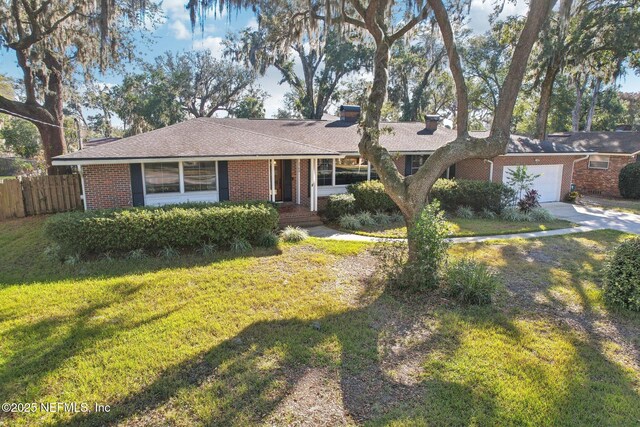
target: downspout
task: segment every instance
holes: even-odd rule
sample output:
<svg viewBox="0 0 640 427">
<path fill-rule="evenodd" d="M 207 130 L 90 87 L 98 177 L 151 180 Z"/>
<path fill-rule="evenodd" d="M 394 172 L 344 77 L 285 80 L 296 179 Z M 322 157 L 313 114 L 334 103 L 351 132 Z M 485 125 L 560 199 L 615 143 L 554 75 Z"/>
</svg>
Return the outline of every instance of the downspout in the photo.
<svg viewBox="0 0 640 427">
<path fill-rule="evenodd" d="M 275 160 L 271 159 L 269 163 L 270 167 L 270 200 L 273 202 L 277 201 L 276 200 L 275 187 Z"/>
<path fill-rule="evenodd" d="M 492 160 L 485 159 L 484 161 L 490 164 L 489 178 L 489 182 L 493 182 L 494 163 Z"/>
<path fill-rule="evenodd" d="M 300 195 L 301 187 L 301 170 L 300 159 L 296 159 L 296 204 L 299 205 L 301 204 L 301 193 Z"/>
<path fill-rule="evenodd" d="M 82 165 L 78 165 L 78 170 L 81 180 L 81 189 L 82 191 L 81 198 L 83 202 L 84 211 L 86 212 L 87 210 L 87 204 L 85 187 L 84 178 L 82 167 Z"/>
<path fill-rule="evenodd" d="M 573 180 L 575 169 L 575 165 L 578 161 L 587 160 L 589 159 L 590 155 L 590 154 L 588 155 L 583 156 L 585 157 L 579 158 L 574 160 L 572 164 L 571 183 L 570 187 L 571 186 L 573 186 Z M 571 188 L 569 189 L 572 191 L 573 191 Z"/>
</svg>

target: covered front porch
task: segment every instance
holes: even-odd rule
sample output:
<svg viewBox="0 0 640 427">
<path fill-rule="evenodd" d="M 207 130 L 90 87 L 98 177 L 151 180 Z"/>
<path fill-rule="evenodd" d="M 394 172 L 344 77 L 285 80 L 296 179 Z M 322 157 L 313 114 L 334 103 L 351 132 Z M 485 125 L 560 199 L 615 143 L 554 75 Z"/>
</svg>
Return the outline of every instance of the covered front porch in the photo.
<svg viewBox="0 0 640 427">
<path fill-rule="evenodd" d="M 309 158 L 282 159 L 269 159 L 268 164 L 269 169 L 268 174 L 269 185 L 268 200 L 277 203 L 290 203 L 294 205 L 307 207 L 311 212 L 317 212 L 322 204 L 322 199 L 334 194 L 345 194 L 349 185 L 368 180 L 377 179 L 377 175 L 369 163 L 358 155 L 345 153 L 341 156 L 329 156 Z"/>
<path fill-rule="evenodd" d="M 281 159 L 270 159 L 268 163 L 269 171 L 268 175 L 269 183 L 269 201 L 282 204 L 281 209 L 281 216 L 292 218 L 299 216 L 303 216 L 302 212 L 318 212 L 318 162 L 324 159 L 312 158 L 303 158 L 289 159 L 283 158 Z"/>
</svg>

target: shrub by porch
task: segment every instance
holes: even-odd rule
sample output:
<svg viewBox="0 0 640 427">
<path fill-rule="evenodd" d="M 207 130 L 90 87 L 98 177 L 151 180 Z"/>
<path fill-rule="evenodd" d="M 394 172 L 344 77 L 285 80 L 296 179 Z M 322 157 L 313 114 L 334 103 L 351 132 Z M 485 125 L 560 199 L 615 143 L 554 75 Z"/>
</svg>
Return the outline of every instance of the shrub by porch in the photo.
<svg viewBox="0 0 640 427">
<path fill-rule="evenodd" d="M 94 254 L 109 252 L 124 252 L 137 249 L 156 250 L 168 247 L 179 248 L 195 248 L 207 243 L 227 248 L 232 240 L 244 239 L 252 243 L 257 242 L 264 234 L 274 231 L 278 224 L 278 213 L 274 206 L 267 202 L 234 203 L 227 202 L 214 204 L 195 203 L 180 205 L 168 205 L 161 207 L 152 207 L 93 211 L 81 213 L 77 212 L 56 215 L 47 221 L 45 233 L 66 252 L 72 253 L 76 252 Z"/>
</svg>

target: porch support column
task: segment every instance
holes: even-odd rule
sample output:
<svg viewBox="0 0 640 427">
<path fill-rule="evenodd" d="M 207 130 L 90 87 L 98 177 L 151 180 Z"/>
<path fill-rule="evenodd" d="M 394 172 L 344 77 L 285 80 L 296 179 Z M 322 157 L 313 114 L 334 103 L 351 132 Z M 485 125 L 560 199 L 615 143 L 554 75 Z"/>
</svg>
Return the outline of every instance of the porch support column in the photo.
<svg viewBox="0 0 640 427">
<path fill-rule="evenodd" d="M 301 193 L 300 195 L 301 187 L 301 170 L 300 159 L 296 159 L 296 204 L 299 205 L 301 204 Z"/>
<path fill-rule="evenodd" d="M 270 182 L 270 192 L 269 190 L 270 197 L 270 201 L 275 202 L 276 198 L 275 189 L 275 161 L 272 159 L 269 160 Z"/>
<path fill-rule="evenodd" d="M 311 172 L 310 170 L 311 178 L 311 184 L 310 211 L 317 211 L 317 159 L 311 159 Z"/>
</svg>

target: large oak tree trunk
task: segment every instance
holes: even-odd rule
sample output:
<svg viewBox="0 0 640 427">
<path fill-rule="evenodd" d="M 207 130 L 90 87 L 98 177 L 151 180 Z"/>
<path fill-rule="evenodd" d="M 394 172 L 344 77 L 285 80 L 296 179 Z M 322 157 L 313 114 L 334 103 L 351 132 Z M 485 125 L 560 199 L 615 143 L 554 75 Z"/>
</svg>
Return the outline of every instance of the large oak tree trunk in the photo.
<svg viewBox="0 0 640 427">
<path fill-rule="evenodd" d="M 585 131 L 590 133 L 591 129 L 596 105 L 601 85 L 601 79 L 597 78 L 595 82 L 593 92 L 586 122 Z"/>
<path fill-rule="evenodd" d="M 575 87 L 576 93 L 576 100 L 572 114 L 572 132 L 579 132 L 580 117 L 582 109 L 582 100 L 587 79 L 586 77 L 583 83 L 578 75 L 574 80 Z"/>
<path fill-rule="evenodd" d="M 535 135 L 535 138 L 542 140 L 546 137 L 548 117 L 551 107 L 551 100 L 553 93 L 553 87 L 559 68 L 554 65 L 556 64 L 552 64 L 546 69 L 545 76 L 541 85 L 539 102 L 537 111 Z"/>
<path fill-rule="evenodd" d="M 68 168 L 51 166 L 51 162 L 52 158 L 66 153 L 66 145 L 64 133 L 64 129 L 61 127 L 56 127 L 48 125 L 39 124 L 37 127 L 38 128 L 43 145 L 43 149 L 45 157 L 46 163 L 48 166 L 47 170 L 49 175 L 61 174 L 68 173 Z M 63 125 L 61 122 L 59 126 Z"/>
</svg>

